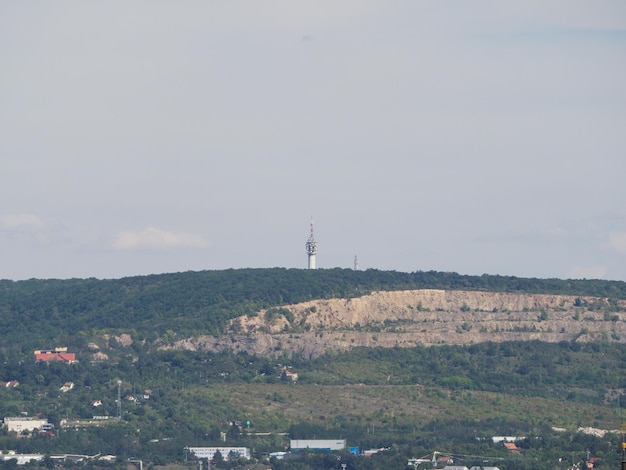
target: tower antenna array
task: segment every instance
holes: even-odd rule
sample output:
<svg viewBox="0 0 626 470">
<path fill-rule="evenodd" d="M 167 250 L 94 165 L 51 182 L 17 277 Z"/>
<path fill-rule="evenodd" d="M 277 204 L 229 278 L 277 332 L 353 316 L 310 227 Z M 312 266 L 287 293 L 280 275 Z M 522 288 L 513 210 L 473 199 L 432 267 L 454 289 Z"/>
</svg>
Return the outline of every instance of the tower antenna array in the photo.
<svg viewBox="0 0 626 470">
<path fill-rule="evenodd" d="M 306 251 L 308 255 L 308 269 L 316 269 L 316 263 L 317 243 L 314 239 L 314 229 L 313 218 L 311 218 L 310 227 L 310 235 L 306 243 Z"/>
</svg>

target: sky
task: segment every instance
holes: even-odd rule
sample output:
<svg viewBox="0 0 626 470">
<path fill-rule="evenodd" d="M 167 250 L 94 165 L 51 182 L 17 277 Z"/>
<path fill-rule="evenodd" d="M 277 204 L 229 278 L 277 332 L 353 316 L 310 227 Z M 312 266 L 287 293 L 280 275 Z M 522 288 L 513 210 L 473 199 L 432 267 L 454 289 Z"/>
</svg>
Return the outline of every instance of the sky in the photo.
<svg viewBox="0 0 626 470">
<path fill-rule="evenodd" d="M 109 278 L 187 271 L 274 267 L 307 268 L 305 245 L 313 217 L 318 268 L 352 268 L 357 255 L 359 268 L 404 271 L 450 271 L 468 275 L 493 274 L 522 277 L 626 280 L 626 1 L 475 1 L 267 0 L 234 2 L 137 0 L 29 2 L 2 0 L 0 10 L 0 279 Z"/>
</svg>

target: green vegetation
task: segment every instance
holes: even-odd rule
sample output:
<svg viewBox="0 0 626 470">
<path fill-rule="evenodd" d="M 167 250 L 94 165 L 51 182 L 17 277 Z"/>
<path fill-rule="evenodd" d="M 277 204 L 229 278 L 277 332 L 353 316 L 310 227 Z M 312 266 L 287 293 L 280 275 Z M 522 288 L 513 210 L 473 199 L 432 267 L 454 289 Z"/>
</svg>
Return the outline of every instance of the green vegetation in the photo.
<svg viewBox="0 0 626 470">
<path fill-rule="evenodd" d="M 616 391 L 626 389 L 626 345 L 615 344 L 593 344 L 524 342 L 407 349 L 358 349 L 309 361 L 285 358 L 276 361 L 244 354 L 173 351 L 148 352 L 139 348 L 131 349 L 115 364 L 82 362 L 74 365 L 3 362 L 0 378 L 21 381 L 17 389 L 0 389 L 0 415 L 7 416 L 43 414 L 60 430 L 57 437 L 36 436 L 27 440 L 8 435 L 0 436 L 0 449 L 18 449 L 23 452 L 111 453 L 121 458 L 138 457 L 157 463 L 181 461 L 184 446 L 219 445 L 221 432 L 227 433 L 227 444 L 250 446 L 261 452 L 277 451 L 288 443 L 285 431 L 293 438 L 346 438 L 351 446 L 366 448 L 391 447 L 385 455 L 375 457 L 381 466 L 361 467 L 354 462 L 352 468 L 388 468 L 390 459 L 406 459 L 440 449 L 459 455 L 483 455 L 505 459 L 497 465 L 502 469 L 529 468 L 566 468 L 539 465 L 533 459 L 549 457 L 551 465 L 561 456 L 583 451 L 581 442 L 601 450 L 607 463 L 616 461 L 618 455 L 609 453 L 619 436 L 608 435 L 604 438 L 582 437 L 574 431 L 581 425 L 613 430 L 620 426 L 612 397 Z M 121 379 L 122 422 L 113 419 L 77 432 L 60 427 L 62 419 L 89 419 L 95 414 L 117 416 L 117 381 Z M 494 435 L 526 436 L 527 451 L 511 460 L 506 450 L 489 441 Z M 278 375 L 286 363 L 299 374 L 298 384 L 281 383 Z M 58 390 L 65 381 L 74 381 L 74 389 L 64 394 Z M 312 455 L 303 459 L 317 469 L 316 459 L 327 457 Z M 567 429 L 562 434 L 551 431 L 552 426 Z M 90 404 L 96 399 L 103 403 L 97 410 Z M 294 468 L 282 462 L 275 468 Z M 250 427 L 231 424 L 250 422 Z"/>
<path fill-rule="evenodd" d="M 6 337 L 20 339 L 19 347 L 27 350 L 61 344 L 80 350 L 90 335 L 107 331 L 130 332 L 139 339 L 153 342 L 158 339 L 168 342 L 176 338 L 202 334 L 222 335 L 229 319 L 242 315 L 253 315 L 261 309 L 316 299 L 361 296 L 376 290 L 397 290 L 427 288 L 481 290 L 485 291 L 564 294 L 626 299 L 626 283 L 621 281 L 536 279 L 486 275 L 467 276 L 454 273 L 428 272 L 406 273 L 374 270 L 358 271 L 345 269 L 307 270 L 274 268 L 174 273 L 109 280 L 87 279 L 54 280 L 0 281 L 0 316 L 3 320 L 3 332 Z M 16 342 L 3 342 L 1 348 L 6 351 L 17 348 Z M 582 299 L 577 299 L 586 309 L 605 308 L 605 304 L 583 305 Z"/>
<path fill-rule="evenodd" d="M 111 280 L 60 280 L 0 281 L 0 317 L 3 321 L 3 340 L 0 344 L 0 381 L 20 381 L 17 388 L 0 387 L 0 416 L 41 415 L 55 424 L 55 436 L 36 434 L 28 438 L 0 432 L 0 450 L 47 453 L 114 454 L 119 460 L 109 466 L 125 469 L 124 459 L 141 458 L 150 466 L 183 462 L 185 446 L 219 445 L 224 432 L 227 444 L 253 448 L 256 456 L 283 449 L 289 438 L 344 438 L 361 449 L 389 448 L 370 458 L 341 454 L 307 453 L 296 460 L 273 462 L 272 467 L 277 470 L 326 468 L 369 469 L 405 468 L 408 459 L 439 451 L 448 453 L 468 467 L 486 460 L 502 470 L 529 469 L 565 469 L 574 456 L 579 461 L 587 450 L 602 459 L 596 469 L 617 467 L 619 435 L 596 437 L 575 432 L 580 425 L 617 430 L 621 422 L 614 405 L 626 388 L 626 345 L 613 342 L 575 343 L 510 342 L 424 348 L 358 348 L 346 353 L 333 352 L 311 361 L 284 355 L 276 359 L 228 352 L 210 353 L 161 349 L 178 339 L 201 334 L 223 335 L 229 319 L 266 309 L 266 320 L 296 321 L 285 305 L 310 299 L 360 296 L 375 290 L 428 288 L 571 294 L 580 310 L 603 310 L 605 321 L 621 321 L 611 308 L 612 300 L 626 298 L 625 282 L 540 280 L 495 276 L 463 276 L 452 273 L 407 273 L 341 270 L 249 269 L 182 273 Z M 82 360 L 78 364 L 34 363 L 33 349 L 67 345 Z M 521 436 L 522 451 L 515 455 L 490 440 L 493 435 Z M 110 359 L 88 360 L 89 342 L 97 342 Z M 286 365 L 299 374 L 297 383 L 282 382 L 279 375 Z M 130 333 L 134 341 L 127 347 L 104 334 Z M 609 309 L 606 303 L 586 304 L 585 296 L 609 297 Z M 95 415 L 112 417 L 89 425 L 84 423 Z M 121 420 L 117 420 L 118 381 L 121 395 Z M 460 331 L 471 334 L 472 323 L 459 324 Z M 74 388 L 64 393 L 60 390 L 65 382 L 74 382 Z M 548 311 L 539 311 L 537 321 L 548 321 Z M 236 466 L 222 461 L 221 469 Z M 64 426 L 65 420 L 76 424 L 75 428 Z M 0 468 L 15 467 L 10 461 Z"/>
</svg>

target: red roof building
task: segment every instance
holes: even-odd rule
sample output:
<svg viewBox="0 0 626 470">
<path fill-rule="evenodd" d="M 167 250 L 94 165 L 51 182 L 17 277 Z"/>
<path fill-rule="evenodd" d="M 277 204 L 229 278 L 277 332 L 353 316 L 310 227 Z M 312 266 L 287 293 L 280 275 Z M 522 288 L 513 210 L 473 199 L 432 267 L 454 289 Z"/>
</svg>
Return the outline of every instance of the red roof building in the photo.
<svg viewBox="0 0 626 470">
<path fill-rule="evenodd" d="M 35 359 L 36 363 L 42 361 L 47 362 L 56 361 L 68 364 L 77 363 L 75 353 L 71 353 L 67 352 L 66 348 L 58 348 L 54 350 L 38 350 L 34 351 Z"/>
<path fill-rule="evenodd" d="M 506 449 L 513 452 L 520 451 L 521 449 L 515 443 L 509 442 L 504 442 L 503 444 Z"/>
<path fill-rule="evenodd" d="M 13 381 L 5 382 L 0 382 L 0 387 L 11 388 L 15 388 L 19 386 L 19 381 L 15 380 L 11 380 Z"/>
</svg>

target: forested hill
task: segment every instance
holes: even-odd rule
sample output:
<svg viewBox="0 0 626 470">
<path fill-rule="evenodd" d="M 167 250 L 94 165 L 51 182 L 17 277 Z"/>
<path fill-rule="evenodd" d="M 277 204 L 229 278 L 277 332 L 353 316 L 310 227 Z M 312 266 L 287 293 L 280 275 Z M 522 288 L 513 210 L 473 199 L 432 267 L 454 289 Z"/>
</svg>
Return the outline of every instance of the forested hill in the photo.
<svg viewBox="0 0 626 470">
<path fill-rule="evenodd" d="M 439 289 L 454 290 L 475 290 L 499 292 L 542 293 L 605 297 L 626 299 L 626 283 L 620 281 L 533 279 L 490 275 L 470 276 L 432 271 L 408 273 L 375 270 L 359 271 L 342 269 L 310 270 L 272 268 L 190 272 L 101 280 L 95 279 L 0 281 L 0 313 L 4 336 L 13 340 L 5 343 L 5 348 L 18 347 L 23 350 L 60 344 L 69 345 L 76 344 L 78 335 L 85 337 L 97 332 L 116 331 L 131 331 L 137 337 L 152 341 L 169 332 L 175 332 L 182 336 L 204 334 L 221 335 L 229 319 L 265 308 L 316 299 L 361 296 L 377 290 Z"/>
</svg>

